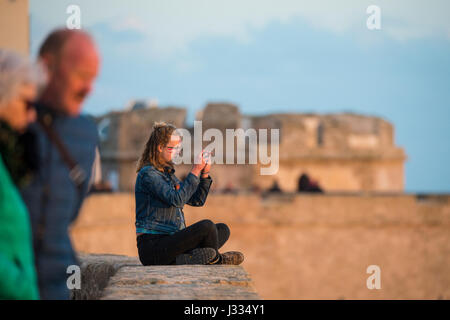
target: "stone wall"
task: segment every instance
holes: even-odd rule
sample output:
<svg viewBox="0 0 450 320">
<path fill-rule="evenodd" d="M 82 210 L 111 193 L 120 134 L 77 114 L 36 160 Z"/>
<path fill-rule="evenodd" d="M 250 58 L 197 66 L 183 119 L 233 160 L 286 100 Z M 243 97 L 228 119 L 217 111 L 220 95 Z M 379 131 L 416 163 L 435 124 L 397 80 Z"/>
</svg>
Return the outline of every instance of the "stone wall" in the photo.
<svg viewBox="0 0 450 320">
<path fill-rule="evenodd" d="M 216 183 L 214 187 L 218 189 L 233 187 L 240 190 L 268 189 L 276 179 L 282 190 L 291 192 L 296 190 L 298 179 L 303 173 L 307 173 L 312 179 L 318 181 L 323 189 L 330 191 L 404 191 L 404 164 L 406 156 L 402 148 L 395 145 L 393 125 L 381 118 L 349 113 L 325 114 L 271 114 L 259 116 L 241 114 L 237 105 L 226 103 L 209 103 L 197 116 L 197 120 L 201 120 L 203 133 L 210 128 L 218 129 L 227 142 L 226 129 L 255 129 L 257 134 L 257 143 L 252 145 L 252 149 L 258 152 L 261 142 L 259 134 L 261 129 L 267 129 L 269 147 L 271 143 L 271 130 L 279 129 L 279 159 L 271 158 L 271 162 L 279 162 L 279 171 L 272 175 L 261 175 L 261 168 L 266 166 L 261 164 L 261 156 L 257 156 L 257 164 L 249 165 L 249 142 L 247 137 L 244 149 L 246 153 L 245 164 L 237 164 L 237 138 L 234 138 L 234 165 L 215 164 Z M 167 107 L 134 110 L 122 112 L 113 112 L 98 118 L 101 140 L 100 148 L 103 170 L 103 178 L 107 180 L 110 172 L 117 172 L 119 179 L 119 190 L 124 191 L 134 191 L 136 163 L 148 138 L 153 122 L 163 120 L 174 124 L 180 128 L 186 128 L 193 134 L 193 126 L 185 123 L 186 113 L 185 108 Z M 203 141 L 204 148 L 216 139 L 212 141 Z M 223 164 L 228 150 L 223 150 Z"/>
<path fill-rule="evenodd" d="M 446 195 L 364 194 L 335 194 L 317 195 L 285 194 L 265 197 L 255 194 L 225 195 L 211 194 L 203 208 L 185 206 L 184 211 L 188 225 L 205 218 L 218 222 L 225 222 L 231 227 L 231 237 L 222 250 L 240 250 L 246 255 L 242 266 L 248 271 L 261 298 L 270 299 L 450 299 L 450 196 Z M 134 194 L 123 193 L 96 195 L 88 198 L 72 231 L 74 244 L 77 250 L 94 253 L 110 253 L 137 256 L 134 228 Z M 370 290 L 365 286 L 368 275 L 365 271 L 369 265 L 378 265 L 381 269 L 381 290 Z"/>
<path fill-rule="evenodd" d="M 298 185 L 298 181 L 301 175 L 305 173 L 318 182 L 324 191 L 339 192 L 345 191 L 348 192 L 369 191 L 380 192 L 400 192 L 404 190 L 404 181 L 403 177 L 404 167 L 403 160 L 387 159 L 335 159 L 331 158 L 311 159 L 308 158 L 295 160 L 280 160 L 279 169 L 277 175 L 263 175 L 259 174 L 261 165 L 254 167 L 253 176 L 252 180 L 254 185 L 258 185 L 260 189 L 267 189 L 272 185 L 274 180 L 278 181 L 283 191 L 290 192 L 296 192 Z M 219 179 L 224 177 L 220 174 Z M 216 166 L 213 171 L 216 172 Z"/>
<path fill-rule="evenodd" d="M 15 51 L 25 56 L 29 56 L 30 44 L 30 35 L 29 12 L 29 0 L 17 0 L 15 1 L 0 1 L 0 48 L 4 49 L 5 48 Z"/>
<path fill-rule="evenodd" d="M 238 266 L 215 265 L 211 266 L 195 265 L 167 266 L 143 266 L 137 258 L 118 255 L 104 254 L 80 254 L 82 280 L 80 290 L 72 290 L 72 299 L 77 300 L 208 300 L 255 300 L 259 298 L 248 275 L 242 267 Z"/>
<path fill-rule="evenodd" d="M 404 163 L 407 157 L 402 149 L 394 144 L 394 127 L 382 118 L 346 113 L 321 115 L 313 114 L 273 114 L 249 118 L 248 126 L 257 129 L 280 129 L 279 170 L 277 174 L 265 176 L 260 174 L 261 165 L 249 166 L 254 171 L 252 183 L 262 189 L 268 189 L 276 179 L 283 190 L 289 192 L 296 191 L 299 178 L 304 172 L 320 183 L 321 187 L 327 191 L 367 191 L 398 192 L 404 190 Z"/>
</svg>

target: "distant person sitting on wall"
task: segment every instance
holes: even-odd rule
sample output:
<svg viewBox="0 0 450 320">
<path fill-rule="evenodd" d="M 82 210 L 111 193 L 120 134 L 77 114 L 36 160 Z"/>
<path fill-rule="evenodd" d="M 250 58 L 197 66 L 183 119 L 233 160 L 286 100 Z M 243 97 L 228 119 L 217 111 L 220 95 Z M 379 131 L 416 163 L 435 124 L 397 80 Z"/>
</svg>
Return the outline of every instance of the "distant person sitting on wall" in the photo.
<svg viewBox="0 0 450 320">
<path fill-rule="evenodd" d="M 298 184 L 298 192 L 314 192 L 323 193 L 323 192 L 322 188 L 318 185 L 318 183 L 310 179 L 308 175 L 306 174 L 302 174 L 299 179 Z"/>
<path fill-rule="evenodd" d="M 269 193 L 281 193 L 282 191 L 278 184 L 277 180 L 276 179 L 273 183 L 273 185 L 268 190 Z"/>
<path fill-rule="evenodd" d="M 235 194 L 237 192 L 234 187 L 232 183 L 230 182 L 228 182 L 222 192 L 225 194 Z"/>
<path fill-rule="evenodd" d="M 262 190 L 261 189 L 259 185 L 255 184 L 253 184 L 250 189 L 251 192 L 256 193 L 261 193 Z"/>
<path fill-rule="evenodd" d="M 193 206 L 204 206 L 212 181 L 209 173 L 211 166 L 210 160 L 205 153 L 201 153 L 184 181 L 180 181 L 174 174 L 175 170 L 172 159 L 179 150 L 181 139 L 173 125 L 162 122 L 154 124 L 153 129 L 137 167 L 138 173 L 135 186 L 137 246 L 140 260 L 143 265 L 198 264 L 241 264 L 244 258 L 241 252 L 228 252 L 220 255 L 219 250 L 229 238 L 230 232 L 228 226 L 222 223 L 216 224 L 209 220 L 203 220 L 186 228 L 183 210 L 185 204 Z"/>
<path fill-rule="evenodd" d="M 113 192 L 113 190 L 110 182 L 102 180 L 103 181 L 97 182 L 99 183 L 93 184 L 90 188 L 89 192 L 90 194 L 97 193 L 109 193 Z"/>
</svg>

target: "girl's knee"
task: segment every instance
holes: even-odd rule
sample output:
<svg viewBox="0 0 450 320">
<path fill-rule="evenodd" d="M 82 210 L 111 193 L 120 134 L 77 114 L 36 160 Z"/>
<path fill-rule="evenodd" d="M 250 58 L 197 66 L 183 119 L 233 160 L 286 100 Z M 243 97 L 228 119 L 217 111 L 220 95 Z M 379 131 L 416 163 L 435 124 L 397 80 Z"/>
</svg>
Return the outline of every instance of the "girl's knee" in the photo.
<svg viewBox="0 0 450 320">
<path fill-rule="evenodd" d="M 210 220 L 209 219 L 205 219 L 199 222 L 201 225 L 203 229 L 210 231 L 216 229 L 216 225 Z"/>
<path fill-rule="evenodd" d="M 230 234 L 230 230 L 228 226 L 226 224 L 222 223 L 220 223 L 216 224 L 217 231 L 218 230 L 224 234 L 230 235 L 228 234 Z"/>
</svg>

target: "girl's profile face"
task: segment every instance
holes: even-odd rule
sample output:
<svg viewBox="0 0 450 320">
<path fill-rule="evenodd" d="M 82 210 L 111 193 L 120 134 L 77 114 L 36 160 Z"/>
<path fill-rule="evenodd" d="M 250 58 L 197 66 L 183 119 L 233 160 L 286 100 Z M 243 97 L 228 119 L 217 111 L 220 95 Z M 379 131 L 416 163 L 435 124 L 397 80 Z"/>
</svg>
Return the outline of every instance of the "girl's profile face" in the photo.
<svg viewBox="0 0 450 320">
<path fill-rule="evenodd" d="M 172 161 L 173 157 L 180 151 L 180 146 L 181 140 L 180 136 L 176 135 L 172 135 L 170 140 L 168 144 L 165 146 L 161 146 L 159 147 L 160 153 L 161 158 L 166 162 L 168 162 Z"/>
</svg>

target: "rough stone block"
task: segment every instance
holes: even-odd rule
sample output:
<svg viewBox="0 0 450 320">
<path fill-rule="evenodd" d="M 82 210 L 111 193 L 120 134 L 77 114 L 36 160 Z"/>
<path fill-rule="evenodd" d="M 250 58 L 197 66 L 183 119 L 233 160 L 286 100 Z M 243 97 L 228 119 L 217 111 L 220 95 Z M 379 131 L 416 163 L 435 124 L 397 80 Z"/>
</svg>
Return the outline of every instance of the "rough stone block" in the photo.
<svg viewBox="0 0 450 320">
<path fill-rule="evenodd" d="M 225 299 L 242 300 L 254 300 L 259 299 L 248 273 L 240 266 L 218 265 L 149 266 L 142 266 L 137 258 L 117 255 L 80 255 L 82 276 L 82 290 L 73 290 L 72 299 L 137 300 L 221 300 Z"/>
</svg>

